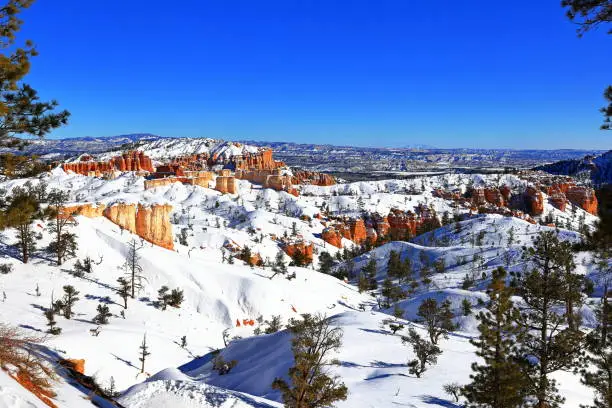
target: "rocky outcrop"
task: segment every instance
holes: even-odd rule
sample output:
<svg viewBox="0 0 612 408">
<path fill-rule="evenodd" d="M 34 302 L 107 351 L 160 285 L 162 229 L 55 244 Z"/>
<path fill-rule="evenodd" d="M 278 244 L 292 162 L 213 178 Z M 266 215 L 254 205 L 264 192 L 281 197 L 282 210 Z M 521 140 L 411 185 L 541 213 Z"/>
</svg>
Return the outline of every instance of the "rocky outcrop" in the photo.
<svg viewBox="0 0 612 408">
<path fill-rule="evenodd" d="M 79 162 L 62 163 L 62 169 L 67 172 L 72 172 L 83 175 L 94 176 L 100 176 L 111 173 L 115 171 L 133 171 L 154 172 L 151 159 L 141 151 L 131 151 L 112 158 L 109 161 L 101 162 L 94 161 L 92 157 L 87 155 L 82 155 Z"/>
<path fill-rule="evenodd" d="M 155 205 L 148 207 L 139 204 L 137 209 L 135 222 L 136 234 L 151 243 L 172 250 L 173 248 L 173 241 L 172 228 L 169 215 L 172 209 L 171 205 Z"/>
<path fill-rule="evenodd" d="M 334 227 L 327 227 L 322 231 L 321 238 L 326 242 L 338 248 L 342 248 L 342 239 L 343 237 L 340 231 Z"/>
<path fill-rule="evenodd" d="M 285 253 L 292 258 L 294 258 L 297 252 L 300 251 L 304 257 L 307 264 L 312 263 L 313 257 L 313 248 L 314 248 L 313 244 L 309 242 L 307 243 L 303 241 L 298 241 L 296 242 L 288 242 L 283 244 L 282 247 Z"/>
<path fill-rule="evenodd" d="M 249 170 L 251 171 L 240 170 L 236 171 L 236 178 L 250 181 L 252 183 L 261 185 L 265 188 L 270 188 L 279 191 L 286 191 L 294 195 L 298 194 L 297 190 L 293 189 L 292 186 L 291 177 L 282 175 L 280 170 L 276 169 L 271 170 L 267 169 L 265 170 Z"/>
<path fill-rule="evenodd" d="M 299 170 L 294 172 L 291 180 L 293 184 L 303 184 L 323 186 L 328 186 L 335 185 L 336 181 L 334 177 L 328 174 L 318 172 L 306 171 Z"/>
<path fill-rule="evenodd" d="M 247 153 L 241 156 L 235 156 L 233 159 L 233 163 L 236 170 L 272 170 L 284 166 L 284 162 L 276 161 L 273 158 L 272 150 L 266 149 L 255 153 Z"/>
<path fill-rule="evenodd" d="M 117 225 L 126 230 L 139 236 L 145 240 L 159 246 L 169 249 L 173 249 L 174 242 L 173 241 L 172 228 L 169 215 L 172 209 L 171 205 L 159 205 L 147 206 L 131 204 L 123 204 L 119 203 L 106 208 L 104 212 L 104 216 Z"/>
<path fill-rule="evenodd" d="M 218 176 L 216 179 L 215 189 L 220 192 L 226 194 L 226 193 L 233 194 L 237 194 L 237 183 L 235 178 L 230 176 Z"/>
<path fill-rule="evenodd" d="M 84 216 L 88 218 L 94 218 L 102 216 L 106 207 L 104 204 L 98 204 L 86 203 L 70 206 L 66 206 L 61 209 L 61 213 L 65 214 L 66 216 L 71 215 L 80 215 Z"/>
<path fill-rule="evenodd" d="M 544 200 L 542 192 L 535 187 L 531 186 L 528 186 L 524 193 L 525 205 L 530 215 L 537 216 L 542 214 L 544 209 Z"/>
<path fill-rule="evenodd" d="M 358 219 L 354 219 L 349 221 L 348 226 L 348 230 L 352 241 L 358 244 L 361 244 L 366 241 L 367 237 L 367 233 L 364 220 L 360 218 Z"/>
<path fill-rule="evenodd" d="M 570 202 L 572 202 L 591 214 L 597 215 L 598 211 L 598 201 L 594 190 L 583 186 L 570 186 L 566 192 L 566 196 Z"/>
</svg>

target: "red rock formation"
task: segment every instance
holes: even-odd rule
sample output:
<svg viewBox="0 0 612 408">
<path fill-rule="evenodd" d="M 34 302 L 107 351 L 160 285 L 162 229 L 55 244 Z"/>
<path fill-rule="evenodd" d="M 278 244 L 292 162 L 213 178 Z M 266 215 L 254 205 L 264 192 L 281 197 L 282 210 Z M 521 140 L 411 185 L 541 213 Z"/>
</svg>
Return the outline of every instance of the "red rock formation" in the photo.
<svg viewBox="0 0 612 408">
<path fill-rule="evenodd" d="M 561 193 L 554 193 L 556 194 L 549 195 L 548 199 L 551 205 L 562 211 L 565 211 L 566 207 L 567 201 L 565 194 Z"/>
<path fill-rule="evenodd" d="M 104 216 L 114 223 L 127 230 L 156 245 L 169 249 L 173 249 L 173 238 L 169 215 L 172 208 L 170 205 L 155 205 L 148 207 L 138 204 L 138 206 L 131 204 L 116 204 L 106 208 L 104 212 Z"/>
<path fill-rule="evenodd" d="M 597 198 L 593 189 L 581 186 L 569 186 L 566 192 L 566 195 L 569 201 L 579 206 L 586 211 L 594 215 L 597 215 L 598 209 L 598 202 Z"/>
<path fill-rule="evenodd" d="M 335 185 L 336 181 L 334 177 L 330 175 L 324 173 L 308 171 L 296 171 L 293 175 L 291 180 L 293 184 L 305 184 L 323 186 L 328 186 Z"/>
<path fill-rule="evenodd" d="M 524 194 L 525 198 L 525 203 L 529 213 L 535 216 L 543 214 L 544 205 L 544 201 L 543 196 L 541 191 L 532 186 L 528 186 Z"/>
<path fill-rule="evenodd" d="M 350 220 L 348 225 L 350 236 L 352 241 L 358 244 L 362 244 L 367 238 L 367 233 L 364 221 L 362 218 Z"/>
<path fill-rule="evenodd" d="M 322 232 L 322 239 L 326 242 L 338 248 L 342 248 L 342 235 L 336 228 L 332 227 L 326 227 Z"/>
<path fill-rule="evenodd" d="M 389 233 L 392 240 L 408 240 L 416 235 L 417 223 L 414 213 L 408 212 L 403 212 L 392 208 L 387 218 L 390 226 Z"/>
<path fill-rule="evenodd" d="M 264 184 L 262 185 L 266 188 L 270 188 L 279 191 L 286 191 L 290 189 L 292 185 L 291 182 L 291 177 L 288 176 L 274 175 L 267 176 Z"/>
<path fill-rule="evenodd" d="M 92 157 L 86 155 L 82 156 L 79 162 L 67 163 L 62 164 L 63 171 L 71 171 L 78 174 L 93 176 L 99 176 L 110 173 L 114 171 L 139 171 L 154 172 L 151 159 L 141 151 L 131 151 L 112 158 L 106 162 L 97 162 L 93 161 Z"/>
<path fill-rule="evenodd" d="M 136 205 L 132 204 L 123 204 L 119 203 L 106 208 L 104 212 L 104 216 L 114 223 L 134 234 L 136 233 Z"/>
<path fill-rule="evenodd" d="M 272 170 L 284 166 L 284 162 L 276 161 L 273 158 L 272 150 L 267 149 L 254 153 L 248 153 L 242 156 L 237 156 L 232 158 L 236 170 Z"/>
<path fill-rule="evenodd" d="M 303 254 L 307 264 L 312 263 L 313 257 L 313 248 L 314 248 L 312 243 L 307 243 L 303 241 L 298 241 L 296 242 L 291 242 L 283 244 L 283 249 L 287 255 L 293 258 L 298 250 Z"/>
<path fill-rule="evenodd" d="M 136 225 L 136 234 L 148 241 L 156 245 L 172 250 L 173 244 L 172 228 L 169 215 L 172 209 L 171 205 L 154 205 L 150 207 L 145 207 L 139 204 L 136 214 L 135 227 Z"/>
<path fill-rule="evenodd" d="M 484 195 L 487 202 L 499 207 L 507 207 L 507 201 L 504 196 L 499 189 L 495 188 L 484 188 Z"/>
<path fill-rule="evenodd" d="M 215 189 L 222 193 L 237 194 L 237 183 L 234 177 L 219 176 L 216 178 L 216 182 Z"/>
<path fill-rule="evenodd" d="M 88 203 L 84 204 L 80 204 L 71 206 L 66 206 L 62 208 L 61 212 L 67 215 L 80 215 L 84 216 L 88 218 L 94 218 L 102 216 L 104 211 L 106 207 L 104 204 L 98 204 L 94 206 L 92 203 Z"/>
</svg>

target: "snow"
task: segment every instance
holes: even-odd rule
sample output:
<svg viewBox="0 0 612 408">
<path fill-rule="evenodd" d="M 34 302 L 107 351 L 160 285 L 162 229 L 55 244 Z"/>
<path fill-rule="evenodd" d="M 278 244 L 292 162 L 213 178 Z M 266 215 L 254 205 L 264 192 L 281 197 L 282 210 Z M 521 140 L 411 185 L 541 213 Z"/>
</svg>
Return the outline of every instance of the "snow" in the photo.
<svg viewBox="0 0 612 408">
<path fill-rule="evenodd" d="M 112 180 L 67 174 L 58 168 L 31 183 L 45 182 L 70 193 L 71 202 L 111 205 L 115 203 L 170 204 L 174 237 L 186 230 L 187 246 L 176 242 L 174 252 L 146 243 L 140 251 L 145 279 L 143 288 L 120 317 L 123 302 L 116 293 L 117 279 L 126 273 L 121 269 L 130 240 L 141 240 L 105 219 L 77 217 L 78 225 L 72 228 L 79 240 L 78 259 L 88 256 L 101 262 L 90 276 L 78 278 L 71 274 L 75 258 L 58 268 L 46 253 L 38 252 L 29 265 L 22 264 L 14 247 L 15 237 L 12 229 L 0 232 L 0 263 L 13 264 L 14 272 L 0 276 L 0 291 L 8 295 L 0 307 L 0 320 L 38 335 L 47 330 L 43 311 L 53 299 L 61 298 L 63 285 L 72 285 L 80 292 L 74 319 L 57 318 L 62 335 L 49 337 L 46 346 L 60 358 L 85 358 L 85 372 L 107 388 L 112 377 L 118 390 L 127 390 L 120 399 L 125 407 L 280 407 L 280 397 L 270 386 L 275 377 L 285 376 L 292 362 L 288 332 L 254 336 L 255 326 L 236 325 L 236 321 L 266 319 L 279 314 L 284 324 L 303 313 L 326 313 L 344 332 L 344 346 L 336 356 L 342 363 L 333 369 L 349 387 L 349 398 L 338 407 L 435 406 L 457 407 L 442 390 L 442 384 L 453 381 L 466 384 L 475 355 L 468 339 L 477 332 L 474 316 L 460 316 L 462 299 L 469 299 L 476 312 L 488 298 L 484 292 L 492 270 L 502 265 L 511 271 L 523 270 L 528 262 L 522 256 L 522 247 L 530 245 L 539 232 L 553 229 L 500 215 L 480 216 L 436 229 L 409 242 L 390 242 L 354 259 L 354 277 L 371 258 L 378 260 L 378 282 L 383 282 L 390 250 L 398 251 L 402 259 L 410 258 L 418 281 L 423 260 L 445 260 L 446 271 L 431 275 L 431 285 L 420 284 L 412 296 L 400 302 L 405 318 L 413 321 L 421 301 L 432 296 L 439 301 L 450 300 L 462 330 L 440 344 L 444 352 L 436 366 L 430 368 L 420 380 L 409 375 L 406 364 L 413 352 L 399 338 L 382 326 L 393 310 L 379 310 L 375 297 L 357 292 L 354 281 L 346 283 L 308 268 L 288 267 L 297 277 L 289 281 L 267 269 L 251 268 L 239 261 L 232 265 L 221 262 L 223 246 L 229 242 L 273 260 L 280 249 L 276 237 L 295 234 L 314 244 L 316 265 L 321 251 L 339 252 L 319 237 L 325 225 L 315 217 L 324 202 L 333 216 L 356 215 L 362 211 L 357 199 L 361 197 L 365 210 L 385 214 L 391 209 L 412 210 L 419 204 L 431 205 L 438 213 L 469 212 L 431 194 L 436 187 L 464 190 L 472 185 L 510 185 L 519 190 L 526 182 L 512 175 L 435 175 L 412 179 L 357 182 L 326 187 L 303 185 L 299 198 L 240 180 L 238 195 L 223 195 L 211 189 L 177 183 L 145 191 L 143 178 L 127 172 Z M 160 140 L 147 144 L 147 152 L 172 155 L 208 151 L 231 156 L 251 147 L 189 141 L 181 142 Z M 0 408 L 40 406 L 39 401 L 0 371 Z M 575 374 L 560 373 L 561 391 L 568 399 L 564 407 L 575 407 L 592 399 Z M 185 300 L 181 307 L 162 311 L 154 305 L 160 286 L 183 289 Z M 83 406 L 83 393 L 62 380 L 56 386 L 61 405 L 70 408 Z M 211 369 L 211 352 L 222 349 L 222 356 L 239 362 L 229 375 L 220 376 Z M 97 337 L 90 335 L 96 308 L 100 302 L 107 303 L 113 316 Z M 588 252 L 577 254 L 577 271 L 593 278 L 599 274 Z M 143 375 L 139 372 L 138 349 L 146 332 L 150 352 Z M 577 225 L 571 209 L 561 212 L 546 203 L 545 214 L 552 211 L 558 219 L 566 217 L 573 228 Z M 562 239 L 577 243 L 582 235 L 562 228 L 558 233 Z M 41 222 L 39 248 L 44 248 L 52 237 Z M 467 289 L 461 289 L 465 275 L 476 274 L 479 280 Z M 0 181 L 0 188 L 9 190 L 29 180 Z M 585 306 L 581 312 L 587 325 L 593 325 L 592 308 Z M 598 219 L 577 208 L 590 226 Z M 236 339 L 224 348 L 223 330 Z M 180 337 L 187 336 L 187 348 L 180 347 Z M 419 324 L 404 322 L 422 332 Z M 34 294 L 38 285 L 41 295 Z"/>
</svg>

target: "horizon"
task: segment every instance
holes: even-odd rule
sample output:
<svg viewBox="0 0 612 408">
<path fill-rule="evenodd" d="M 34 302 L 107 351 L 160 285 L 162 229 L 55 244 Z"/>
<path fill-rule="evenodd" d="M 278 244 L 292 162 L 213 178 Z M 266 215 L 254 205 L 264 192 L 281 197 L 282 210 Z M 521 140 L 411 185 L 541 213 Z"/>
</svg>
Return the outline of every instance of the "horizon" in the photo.
<svg viewBox="0 0 612 408">
<path fill-rule="evenodd" d="M 113 0 L 97 5 L 67 0 L 56 2 L 37 2 L 23 13 L 24 24 L 18 40 L 33 39 L 40 54 L 33 61 L 27 82 L 40 91 L 41 99 L 58 99 L 61 108 L 72 112 L 69 125 L 51 132 L 50 139 L 137 133 L 137 129 L 150 129 L 152 133 L 188 137 L 365 147 L 402 148 L 407 145 L 431 145 L 438 149 L 609 150 L 611 136 L 598 129 L 604 119 L 598 109 L 605 104 L 602 93 L 609 80 L 610 53 L 605 53 L 605 32 L 597 30 L 580 39 L 558 2 L 522 3 L 506 7 L 479 0 L 467 7 L 449 1 L 428 5 L 386 0 L 378 3 L 362 0 L 350 3 L 309 1 L 292 4 L 273 0 L 254 5 L 244 0 L 220 4 L 189 1 L 180 8 L 150 7 L 161 3 L 136 1 L 126 4 Z"/>
<path fill-rule="evenodd" d="M 91 136 L 93 135 L 77 136 L 60 138 L 56 137 L 48 137 L 43 139 L 35 138 L 31 138 L 26 140 L 53 140 L 90 139 L 101 139 L 119 137 L 127 137 L 140 135 L 149 136 L 167 139 L 208 139 L 247 144 L 259 143 L 264 144 L 274 144 L 278 143 L 285 144 L 327 146 L 346 148 L 385 149 L 410 150 L 501 150 L 526 151 L 532 150 L 549 151 L 561 151 L 565 150 L 587 152 L 604 153 L 612 149 L 590 148 L 523 148 L 495 147 L 488 148 L 482 147 L 472 147 L 458 146 L 454 147 L 422 146 L 398 146 L 342 144 L 297 142 L 284 140 L 254 140 L 230 138 L 225 139 L 203 136 L 172 136 L 160 135 L 149 132 L 135 132 L 133 133 L 121 133 L 114 135 Z"/>
</svg>

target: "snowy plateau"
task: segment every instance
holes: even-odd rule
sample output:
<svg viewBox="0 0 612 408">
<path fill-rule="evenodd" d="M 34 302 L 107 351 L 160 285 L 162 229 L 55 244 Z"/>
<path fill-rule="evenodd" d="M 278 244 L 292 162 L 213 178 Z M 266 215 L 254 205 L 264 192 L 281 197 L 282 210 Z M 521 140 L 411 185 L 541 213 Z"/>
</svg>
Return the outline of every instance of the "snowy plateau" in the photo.
<svg viewBox="0 0 612 408">
<path fill-rule="evenodd" d="M 0 191 L 7 197 L 16 187 L 46 185 L 47 191 L 58 189 L 68 194 L 67 208 L 79 208 L 68 228 L 79 243 L 75 255 L 58 266 L 53 255 L 44 249 L 55 239 L 47 221 L 34 220 L 37 247 L 28 263 L 22 263 L 15 228 L 0 231 L 0 264 L 10 265 L 10 273 L 0 274 L 0 321 L 33 336 L 44 338 L 40 351 L 57 372 L 52 402 L 56 407 L 117 406 L 132 408 L 198 407 L 209 408 L 283 407 L 281 393 L 271 386 L 276 377 L 286 378 L 293 361 L 291 334 L 284 325 L 305 313 L 324 313 L 343 332 L 342 347 L 331 355 L 339 363 L 329 368 L 348 388 L 347 399 L 334 404 L 342 408 L 391 407 L 463 407 L 464 399 L 457 401 L 443 390 L 445 383 L 469 384 L 472 363 L 478 360 L 470 340 L 478 335 L 476 314 L 485 308 L 492 272 L 501 265 L 510 272 L 522 272 L 531 265 L 528 257 L 523 256 L 541 231 L 557 231 L 561 240 L 579 244 L 584 232 L 593 231 L 599 219 L 590 205 L 556 205 L 549 190 L 538 189 L 538 210 L 532 215 L 528 206 L 519 211 L 485 211 L 439 192 L 453 192 L 462 197 L 471 189 L 508 189 L 521 198 L 543 174 L 445 174 L 416 176 L 407 180 L 392 179 L 333 183 L 305 181 L 286 164 L 258 159 L 261 147 L 201 140 L 159 139 L 141 142 L 137 149 L 152 159 L 153 167 L 192 166 L 181 175 L 159 178 L 141 168 L 98 173 L 99 166 L 83 175 L 61 166 L 87 160 L 105 163 L 120 153 L 95 151 L 86 160 L 81 153 L 35 177 L 0 179 Z M 382 240 L 356 252 L 350 262 L 339 255 L 365 244 L 352 232 L 339 236 L 339 247 L 324 239 L 325 232 L 368 214 L 423 214 L 424 209 L 440 222 L 444 213 L 456 220 L 399 240 Z M 409 373 L 408 362 L 414 358 L 413 350 L 401 338 L 411 327 L 425 338 L 428 332 L 416 314 L 422 300 L 450 301 L 457 330 L 440 340 L 441 356 L 420 378 Z M 416 286 L 407 297 L 396 303 L 403 315 L 394 317 L 394 308 L 377 302 L 392 250 L 411 260 Z M 597 280 L 600 269 L 590 251 L 575 252 L 576 273 L 589 277 L 596 285 L 579 312 L 586 331 L 595 325 L 594 309 L 603 291 Z M 9 372 L 0 370 L 0 408 L 48 407 L 44 402 L 17 382 Z M 167 231 L 147 231 L 112 214 L 111 208 L 166 208 Z M 143 278 L 142 286 L 125 310 L 116 279 L 127 275 L 123 266 L 134 242 L 138 245 Z M 580 374 L 560 370 L 552 373 L 568 408 L 592 402 L 594 392 L 580 383 Z M 72 319 L 56 316 L 60 335 L 49 335 L 44 312 L 69 284 L 80 293 Z M 114 388 L 114 399 L 102 398 L 80 383 L 58 361 L 67 359 L 84 360 L 84 373 L 105 389 Z M 287 266 L 292 260 L 287 249 L 296 243 L 307 246 L 311 257 L 305 266 L 288 266 L 289 279 L 270 268 L 279 253 Z M 184 300 L 179 307 L 160 308 L 156 302 L 161 286 L 183 290 Z M 359 271 L 375 258 L 378 290 L 358 291 Z M 330 253 L 334 271 L 349 268 L 347 279 L 319 272 L 320 254 Z M 215 354 L 238 363 L 224 376 L 212 367 Z M 109 306 L 111 315 L 106 325 L 92 322 L 100 304 Z M 75 274 L 75 263 L 88 257 L 94 261 L 91 273 Z M 280 315 L 282 330 L 264 335 L 265 322 Z M 139 349 L 145 335 L 148 348 L 145 370 L 141 372 Z M 251 266 L 237 255 L 247 246 L 258 261 Z M 444 265 L 427 278 L 419 274 L 427 265 Z M 233 179 L 231 191 L 219 189 L 220 179 Z M 390 319 L 405 327 L 395 334 L 388 328 Z M 468 316 L 461 311 L 466 299 L 474 309 Z M 478 275 L 472 285 L 464 285 L 465 277 L 474 275 Z M 193 167 L 198 155 L 207 156 L 197 169 Z M 163 236 L 172 238 L 162 246 L 154 244 Z M 366 221 L 367 234 L 374 233 Z"/>
</svg>

